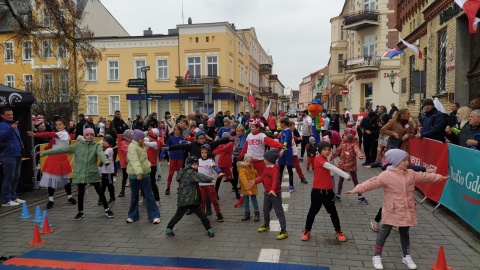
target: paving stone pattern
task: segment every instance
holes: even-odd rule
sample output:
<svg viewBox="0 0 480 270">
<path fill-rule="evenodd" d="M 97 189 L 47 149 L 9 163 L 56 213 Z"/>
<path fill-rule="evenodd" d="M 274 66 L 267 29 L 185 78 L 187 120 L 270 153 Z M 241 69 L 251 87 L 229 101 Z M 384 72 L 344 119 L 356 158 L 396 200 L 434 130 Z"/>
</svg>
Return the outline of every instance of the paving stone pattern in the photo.
<svg viewBox="0 0 480 270">
<path fill-rule="evenodd" d="M 323 209 L 318 213 L 313 227 L 310 241 L 304 242 L 300 239 L 310 204 L 310 195 L 313 172 L 304 170 L 308 184 L 302 184 L 294 171 L 296 191 L 288 198 L 284 198 L 283 204 L 288 204 L 286 215 L 289 238 L 280 241 L 275 239 L 278 232 L 257 233 L 257 228 L 262 225 L 263 213 L 260 222 L 253 222 L 253 218 L 245 222 L 240 221 L 244 213 L 244 207 L 234 208 L 235 196 L 231 189 L 231 183 L 222 183 L 219 194 L 221 207 L 225 222 L 217 223 L 215 215 L 209 217 L 215 232 L 215 238 L 208 238 L 198 218 L 194 215 L 184 217 L 174 228 L 175 237 L 167 237 L 164 230 L 169 220 L 175 213 L 177 197 L 176 182 L 172 183 L 172 193 L 168 196 L 164 195 L 168 168 L 165 160 L 162 165 L 162 181 L 158 182 L 161 196 L 161 224 L 154 225 L 146 220 L 146 206 L 140 206 L 140 220 L 131 224 L 125 222 L 130 201 L 130 191 L 127 187 L 126 197 L 118 199 L 110 208 L 117 216 L 112 219 L 105 218 L 103 208 L 97 205 L 98 198 L 93 188 L 89 188 L 84 208 L 85 216 L 80 222 L 72 220 L 77 212 L 77 207 L 66 203 L 66 197 L 57 197 L 53 208 L 47 212 L 55 232 L 41 236 L 47 242 L 35 248 L 26 244 L 32 240 L 34 224 L 31 219 L 19 219 L 20 208 L 0 213 L 0 255 L 18 255 L 33 249 L 58 250 L 103 253 L 157 256 L 172 256 L 257 261 L 262 249 L 280 249 L 280 262 L 310 265 L 327 266 L 333 269 L 373 269 L 371 261 L 376 234 L 370 227 L 370 220 L 374 218 L 382 202 L 382 190 L 377 190 L 364 194 L 370 205 L 359 204 L 355 195 L 342 195 L 342 202 L 337 204 L 342 228 L 347 238 L 347 242 L 341 243 L 335 238 L 335 232 L 327 212 Z M 412 257 L 420 269 L 429 269 L 436 260 L 439 246 L 444 246 L 447 263 L 455 269 L 473 270 L 480 269 L 480 245 L 479 235 L 463 223 L 454 218 L 449 217 L 447 211 L 438 211 L 432 214 L 433 203 L 420 204 L 421 196 L 419 192 L 416 197 L 419 225 L 411 228 L 410 233 Z M 382 257 L 385 269 L 408 269 L 401 262 L 402 255 L 399 234 L 393 230 L 386 243 Z M 361 182 L 379 173 L 380 169 L 367 169 L 361 166 L 359 161 L 359 177 Z M 344 181 L 344 192 L 353 188 L 352 182 Z M 118 195 L 121 180 L 119 176 L 115 184 Z M 29 211 L 34 216 L 35 204 L 29 204 Z M 263 195 L 258 195 L 260 209 L 263 203 Z M 45 210 L 46 199 L 38 204 Z M 275 213 L 271 212 L 271 218 L 276 221 Z M 288 187 L 282 187 L 283 192 L 288 192 Z M 301 167 L 305 168 L 306 162 L 302 162 Z M 260 192 L 264 188 L 259 186 Z"/>
</svg>

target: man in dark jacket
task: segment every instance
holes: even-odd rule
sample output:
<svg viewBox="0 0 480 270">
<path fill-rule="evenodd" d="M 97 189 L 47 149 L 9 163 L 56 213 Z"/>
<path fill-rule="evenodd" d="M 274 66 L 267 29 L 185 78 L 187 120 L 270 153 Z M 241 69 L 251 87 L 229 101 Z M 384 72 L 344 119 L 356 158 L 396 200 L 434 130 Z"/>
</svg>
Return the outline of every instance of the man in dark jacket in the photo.
<svg viewBox="0 0 480 270">
<path fill-rule="evenodd" d="M 0 142 L 2 142 L 2 148 L 0 148 L 0 162 L 3 169 L 3 175 L 4 175 L 1 192 L 2 207 L 13 206 L 17 206 L 25 201 L 18 198 L 16 192 L 17 187 L 20 176 L 22 157 L 21 151 L 22 147 L 21 137 L 18 128 L 19 122 L 13 120 L 13 112 L 11 108 L 5 107 L 0 110 L 1 123 L 0 124 Z"/>
<path fill-rule="evenodd" d="M 388 113 L 390 119 L 394 118 L 393 117 L 393 115 L 397 110 L 398 112 L 398 107 L 395 106 L 395 103 L 392 102 L 391 105 L 391 110 L 389 111 L 389 115 Z"/>
<path fill-rule="evenodd" d="M 459 103 L 456 102 L 451 104 L 451 109 L 448 126 L 453 127 L 455 127 L 458 122 L 457 116 L 457 112 L 459 108 Z"/>
<path fill-rule="evenodd" d="M 82 135 L 83 137 L 83 133 L 85 122 L 86 122 L 85 117 L 86 116 L 82 113 L 78 115 L 78 122 L 75 127 L 75 140 L 78 136 Z"/>
<path fill-rule="evenodd" d="M 196 214 L 200 218 L 203 225 L 206 230 L 209 237 L 214 237 L 214 232 L 210 225 L 210 222 L 207 216 L 200 207 L 201 199 L 199 185 L 200 182 L 205 183 L 209 183 L 215 180 L 198 172 L 198 168 L 199 162 L 198 158 L 194 156 L 190 156 L 187 160 L 187 167 L 178 172 L 177 177 L 177 181 L 180 185 L 178 195 L 177 205 L 178 207 L 176 212 L 168 224 L 166 230 L 166 234 L 169 236 L 174 236 L 173 230 L 174 226 L 178 223 L 187 212 L 189 210 Z"/>
<path fill-rule="evenodd" d="M 224 126 L 223 121 L 224 118 L 223 113 L 222 111 L 219 111 L 215 117 L 215 124 L 216 128 L 220 128 Z"/>
<path fill-rule="evenodd" d="M 442 142 L 444 142 L 446 133 L 445 134 L 446 120 L 444 114 L 436 109 L 432 99 L 424 99 L 423 105 L 425 112 L 425 116 L 422 122 L 422 127 L 420 131 L 416 136 L 419 138 L 428 138 Z"/>
<path fill-rule="evenodd" d="M 377 154 L 377 147 L 380 127 L 379 126 L 379 120 L 377 114 L 374 112 L 370 112 L 367 116 L 362 119 L 360 126 L 362 131 L 363 137 L 364 148 L 365 156 L 365 162 L 361 165 L 368 165 L 375 162 Z"/>
<path fill-rule="evenodd" d="M 116 110 L 114 116 L 113 121 L 112 119 L 113 125 L 118 135 L 119 134 L 123 134 L 126 129 L 128 129 L 127 125 L 121 117 L 121 112 L 118 110 Z"/>
<path fill-rule="evenodd" d="M 462 128 L 458 134 L 453 133 L 451 127 L 446 127 L 447 138 L 453 143 L 460 146 L 467 147 L 478 150 L 480 149 L 480 109 L 476 109 L 470 113 L 469 123 Z"/>
</svg>

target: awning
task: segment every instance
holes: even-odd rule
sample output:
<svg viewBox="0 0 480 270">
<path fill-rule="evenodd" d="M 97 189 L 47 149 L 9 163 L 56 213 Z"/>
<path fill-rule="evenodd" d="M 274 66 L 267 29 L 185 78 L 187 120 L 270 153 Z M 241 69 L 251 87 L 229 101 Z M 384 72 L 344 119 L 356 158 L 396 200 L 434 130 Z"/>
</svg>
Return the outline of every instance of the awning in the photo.
<svg viewBox="0 0 480 270">
<path fill-rule="evenodd" d="M 27 91 L 19 90 L 0 84 L 0 107 L 18 107 L 31 106 L 34 102 L 34 98 L 32 93 Z"/>
<path fill-rule="evenodd" d="M 196 100 L 202 100 L 206 97 L 203 93 L 168 93 L 164 94 L 158 93 L 149 95 L 151 100 L 189 100 L 187 99 Z M 212 99 L 216 100 L 221 99 L 229 99 L 233 100 L 242 101 L 243 97 L 239 95 L 232 93 L 213 93 Z M 134 100 L 136 101 L 141 100 L 145 100 L 145 94 L 126 94 L 126 100 Z"/>
</svg>

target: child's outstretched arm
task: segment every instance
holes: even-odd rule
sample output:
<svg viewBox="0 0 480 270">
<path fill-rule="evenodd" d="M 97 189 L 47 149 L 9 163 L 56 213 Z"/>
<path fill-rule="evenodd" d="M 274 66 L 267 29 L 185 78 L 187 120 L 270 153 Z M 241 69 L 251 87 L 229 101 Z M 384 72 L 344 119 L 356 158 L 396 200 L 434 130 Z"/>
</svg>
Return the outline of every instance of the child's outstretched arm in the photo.
<svg viewBox="0 0 480 270">
<path fill-rule="evenodd" d="M 383 187 L 383 181 L 377 176 L 374 177 L 362 183 L 357 185 L 354 189 L 346 192 L 346 194 L 350 194 L 363 193 L 372 190 L 377 189 Z"/>
<path fill-rule="evenodd" d="M 445 176 L 438 174 L 423 172 L 414 172 L 414 180 L 417 182 L 440 182 L 448 179 L 448 176 Z"/>
<path fill-rule="evenodd" d="M 340 144 L 336 149 L 334 153 L 333 151 L 330 158 L 330 160 L 336 159 L 335 158 L 340 156 L 343 149 L 344 144 Z"/>
<path fill-rule="evenodd" d="M 359 159 L 365 159 L 365 157 L 361 150 L 360 149 L 359 145 L 357 144 L 355 144 L 354 149 L 354 150 L 356 154 Z"/>
</svg>

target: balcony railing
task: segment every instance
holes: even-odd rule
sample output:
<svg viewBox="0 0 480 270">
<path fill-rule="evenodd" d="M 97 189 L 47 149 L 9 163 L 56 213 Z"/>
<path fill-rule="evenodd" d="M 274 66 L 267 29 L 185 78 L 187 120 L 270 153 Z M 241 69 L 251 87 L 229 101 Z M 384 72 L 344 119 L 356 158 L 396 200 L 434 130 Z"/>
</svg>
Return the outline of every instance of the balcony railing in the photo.
<svg viewBox="0 0 480 270">
<path fill-rule="evenodd" d="M 374 70 L 378 69 L 380 65 L 380 61 L 381 57 L 379 56 L 363 56 L 365 57 L 360 57 L 349 59 L 347 59 L 345 67 L 346 72 L 347 71 L 363 69 L 368 70 Z"/>
<path fill-rule="evenodd" d="M 267 75 L 272 73 L 272 66 L 269 64 L 260 64 L 260 68 L 259 70 L 260 74 L 264 74 L 263 75 L 267 74 Z"/>
<path fill-rule="evenodd" d="M 345 16 L 344 19 L 344 28 L 342 29 L 348 30 L 352 30 L 356 31 L 370 27 L 374 26 L 378 26 L 380 24 L 378 20 L 379 16 L 379 12 L 375 10 L 363 10 Z"/>
<path fill-rule="evenodd" d="M 260 95 L 263 96 L 268 96 L 272 94 L 272 87 L 260 87 L 259 92 L 260 90 Z"/>
<path fill-rule="evenodd" d="M 219 83 L 219 76 L 203 76 L 189 77 L 185 80 L 184 77 L 178 76 L 176 78 L 175 85 L 176 87 L 195 86 L 201 86 L 205 84 L 217 85 L 218 87 Z"/>
<path fill-rule="evenodd" d="M 278 75 L 274 74 L 275 75 L 269 75 L 269 81 L 278 81 Z"/>
</svg>

